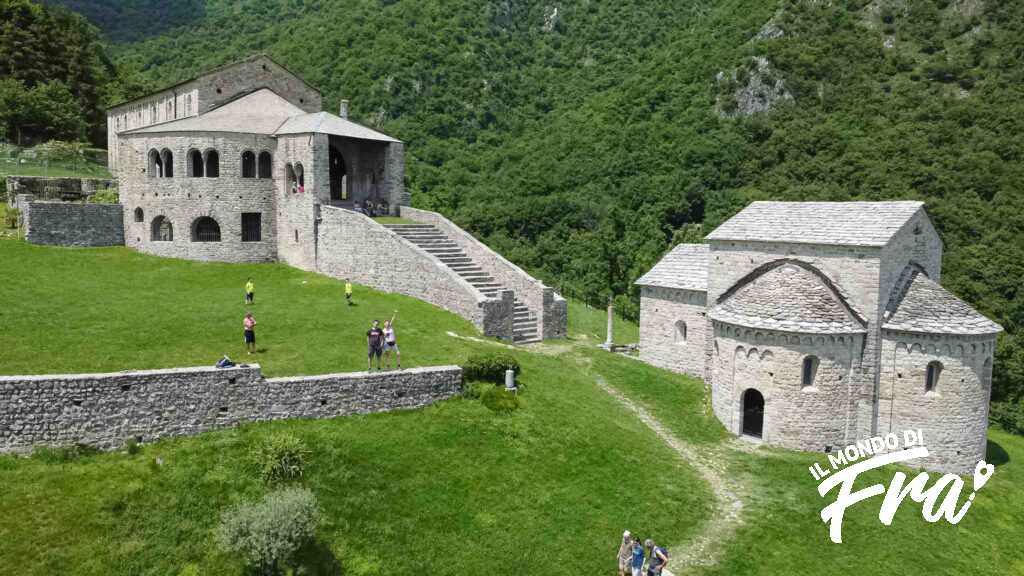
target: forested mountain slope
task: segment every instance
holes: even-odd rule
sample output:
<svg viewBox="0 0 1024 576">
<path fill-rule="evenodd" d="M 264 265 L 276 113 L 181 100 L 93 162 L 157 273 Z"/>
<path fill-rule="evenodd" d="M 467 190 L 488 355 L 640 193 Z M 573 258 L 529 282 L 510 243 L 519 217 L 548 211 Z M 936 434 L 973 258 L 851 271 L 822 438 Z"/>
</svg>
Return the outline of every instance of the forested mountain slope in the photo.
<svg viewBox="0 0 1024 576">
<path fill-rule="evenodd" d="M 598 303 L 611 288 L 624 311 L 635 315 L 637 302 L 632 282 L 675 241 L 695 241 L 752 199 L 924 199 L 945 240 L 944 285 L 1008 328 L 1000 343 L 996 367 L 997 396 L 1019 395 L 1024 387 L 1024 302 L 1020 296 L 1024 251 L 1024 3 L 989 0 L 705 1 L 591 1 L 352 0 L 210 0 L 188 12 L 153 12 L 152 29 L 126 31 L 118 13 L 142 14 L 161 3 L 68 0 L 116 38 L 143 39 L 111 48 L 122 77 L 155 87 L 257 51 L 265 51 L 324 91 L 330 109 L 343 97 L 351 99 L 355 116 L 408 142 L 408 178 L 417 205 L 442 211 L 563 291 Z"/>
</svg>

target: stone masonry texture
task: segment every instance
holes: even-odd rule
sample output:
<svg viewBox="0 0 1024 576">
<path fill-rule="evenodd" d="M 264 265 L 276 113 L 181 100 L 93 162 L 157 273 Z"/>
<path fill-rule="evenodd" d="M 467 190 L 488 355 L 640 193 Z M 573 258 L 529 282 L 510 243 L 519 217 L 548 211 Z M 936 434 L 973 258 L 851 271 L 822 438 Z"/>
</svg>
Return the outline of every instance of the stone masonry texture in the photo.
<svg viewBox="0 0 1024 576">
<path fill-rule="evenodd" d="M 756 389 L 765 400 L 761 439 L 768 444 L 809 451 L 837 450 L 867 437 L 921 428 L 931 456 L 915 464 L 942 472 L 968 473 L 985 454 L 994 342 L 1000 328 L 939 286 L 942 244 L 921 203 L 802 203 L 756 202 L 707 237 L 706 291 L 685 288 L 703 286 L 704 272 L 693 268 L 700 263 L 694 250 L 674 251 L 641 282 L 641 360 L 676 371 L 704 377 L 711 390 L 713 412 L 732 434 L 743 434 L 745 392 Z M 929 364 L 938 378 L 933 390 L 926 387 Z M 702 344 L 704 354 L 694 354 L 689 343 Z M 685 341 L 677 323 L 686 322 Z M 804 364 L 812 367 L 805 379 Z"/>
<path fill-rule="evenodd" d="M 37 446 L 65 446 L 79 443 L 105 449 L 117 449 L 130 439 L 146 442 L 236 426 L 241 423 L 293 418 L 325 418 L 421 407 L 459 394 L 463 375 L 457 365 L 382 372 L 360 372 L 317 376 L 263 379 L 258 365 L 228 369 L 192 368 L 115 373 L 0 377 L 0 452 L 26 452 Z"/>
<path fill-rule="evenodd" d="M 88 247 L 124 245 L 124 234 L 122 208 L 120 204 L 93 204 L 50 202 L 29 202 L 29 209 L 23 213 L 27 240 L 33 244 L 46 245 Z"/>
</svg>

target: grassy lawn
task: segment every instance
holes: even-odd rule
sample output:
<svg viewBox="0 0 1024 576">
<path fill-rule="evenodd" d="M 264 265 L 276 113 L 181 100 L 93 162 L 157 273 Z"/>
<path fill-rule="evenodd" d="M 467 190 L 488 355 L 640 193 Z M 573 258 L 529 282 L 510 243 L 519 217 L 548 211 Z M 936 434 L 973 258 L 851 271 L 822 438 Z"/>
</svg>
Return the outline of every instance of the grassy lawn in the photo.
<svg viewBox="0 0 1024 576">
<path fill-rule="evenodd" d="M 571 299 L 568 300 L 569 334 L 576 338 L 601 343 L 605 342 L 607 327 L 607 310 L 592 308 L 582 302 Z M 616 315 L 613 320 L 613 339 L 616 344 L 627 344 L 639 342 L 639 330 L 637 325 Z"/>
<path fill-rule="evenodd" d="M 76 163 L 64 162 L 51 162 L 46 165 L 34 162 L 30 163 L 17 163 L 8 160 L 0 163 L 0 181 L 10 175 L 25 176 L 94 178 L 107 179 L 111 178 L 111 174 L 104 165 L 84 161 Z"/>
<path fill-rule="evenodd" d="M 246 452 L 256 440 L 284 430 L 301 437 L 312 450 L 312 462 L 302 482 L 317 494 L 325 519 L 315 544 L 302 551 L 300 574 L 604 574 L 621 530 L 626 527 L 670 545 L 688 542 L 710 514 L 709 488 L 634 417 L 593 384 L 596 373 L 650 411 L 683 440 L 721 455 L 722 470 L 746 486 L 744 520 L 716 566 L 686 571 L 707 576 L 756 575 L 1024 574 L 1024 438 L 991 430 L 989 459 L 998 469 L 958 526 L 924 521 L 919 504 L 907 499 L 888 528 L 878 521 L 879 497 L 848 509 L 840 546 L 832 543 L 818 513 L 825 504 L 806 468 L 821 455 L 762 448 L 738 450 L 715 419 L 705 413 L 704 383 L 593 348 L 604 339 L 604 312 L 570 301 L 570 342 L 558 356 L 513 350 L 523 366 L 522 408 L 507 417 L 493 414 L 477 400 L 458 398 L 422 410 L 327 420 L 275 422 L 147 445 L 139 454 L 111 453 L 60 461 L 44 453 L 28 459 L 0 456 L 0 567 L 18 574 L 244 574 L 240 562 L 215 548 L 212 533 L 223 508 L 261 496 L 268 490 L 246 466 Z M 222 352 L 245 359 L 240 335 L 245 277 L 254 277 L 261 363 L 270 375 L 362 369 L 365 331 L 369 321 L 399 311 L 397 326 L 406 366 L 458 362 L 474 351 L 496 349 L 493 344 L 450 337 L 446 334 L 478 335 L 472 326 L 454 315 L 416 300 L 356 287 L 356 307 L 345 307 L 339 282 L 279 265 L 226 265 L 153 258 L 123 249 L 56 249 L 3 240 L 0 250 L 6 273 L 0 287 L 0 373 L 113 370 L 213 363 Z M 636 326 L 617 318 L 617 342 L 636 342 Z M 889 483 L 895 467 L 860 477 L 858 488 L 874 481 Z"/>
<path fill-rule="evenodd" d="M 374 217 L 373 220 L 380 224 L 384 225 L 393 224 L 416 224 L 419 222 L 405 218 L 390 216 L 381 216 L 379 217 Z"/>
<path fill-rule="evenodd" d="M 710 512 L 707 486 L 647 429 L 599 389 L 572 359 L 515 351 L 523 366 L 521 408 L 510 416 L 495 415 L 475 399 L 454 399 L 422 410 L 327 420 L 275 422 L 148 445 L 139 454 L 111 453 L 60 461 L 43 452 L 32 458 L 0 457 L 0 549 L 0 567 L 21 574 L 243 574 L 241 562 L 218 550 L 211 537 L 222 510 L 239 501 L 258 498 L 268 490 L 246 466 L 246 451 L 258 439 L 283 430 L 301 437 L 312 450 L 312 463 L 302 482 L 316 493 L 325 516 L 315 545 L 302 551 L 300 574 L 592 574 L 605 572 L 621 531 L 627 526 L 665 541 L 687 538 Z M 339 282 L 277 265 L 223 265 L 154 258 L 122 249 L 57 249 L 4 240 L 0 246 L 6 281 L 1 284 L 0 365 L 4 373 L 84 371 L 212 363 L 222 352 L 241 355 L 242 287 L 247 276 L 254 276 L 261 364 L 272 374 L 312 373 L 362 368 L 367 321 L 399 309 L 398 331 L 406 365 L 449 363 L 494 345 L 448 337 L 446 331 L 475 336 L 473 327 L 456 316 L 418 301 L 356 287 L 356 307 L 345 307 Z"/>
</svg>

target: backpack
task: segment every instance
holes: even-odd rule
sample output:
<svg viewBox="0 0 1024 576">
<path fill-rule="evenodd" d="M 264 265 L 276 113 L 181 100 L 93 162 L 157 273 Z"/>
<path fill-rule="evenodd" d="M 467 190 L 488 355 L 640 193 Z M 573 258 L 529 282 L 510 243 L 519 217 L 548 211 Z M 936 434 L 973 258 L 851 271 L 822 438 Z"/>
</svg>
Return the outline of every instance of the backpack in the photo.
<svg viewBox="0 0 1024 576">
<path fill-rule="evenodd" d="M 225 355 L 225 356 L 216 363 L 215 368 L 231 368 L 237 365 L 232 361 Z"/>
</svg>

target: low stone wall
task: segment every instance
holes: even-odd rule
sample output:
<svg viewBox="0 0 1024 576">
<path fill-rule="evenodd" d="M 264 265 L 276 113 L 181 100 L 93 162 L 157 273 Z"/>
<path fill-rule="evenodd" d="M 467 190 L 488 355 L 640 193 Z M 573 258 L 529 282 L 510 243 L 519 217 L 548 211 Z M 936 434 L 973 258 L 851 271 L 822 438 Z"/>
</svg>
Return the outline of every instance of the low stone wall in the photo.
<svg viewBox="0 0 1024 576">
<path fill-rule="evenodd" d="M 513 299 L 511 291 L 503 293 L 501 298 L 489 298 L 431 254 L 366 216 L 349 210 L 322 205 L 317 252 L 317 271 L 334 278 L 347 279 L 379 290 L 398 293 L 416 298 L 449 310 L 473 322 L 484 335 L 510 339 Z"/>
<path fill-rule="evenodd" d="M 6 176 L 7 203 L 13 203 L 13 199 L 19 194 L 32 194 L 37 200 L 78 200 L 95 194 L 98 189 L 115 187 L 115 181 L 107 179 L 72 178 L 26 176 Z"/>
<path fill-rule="evenodd" d="M 435 226 L 460 247 L 463 251 L 501 284 L 513 290 L 516 296 L 537 315 L 539 332 L 544 339 L 565 337 L 567 328 L 567 302 L 551 288 L 534 278 L 443 216 L 438 213 L 402 206 L 399 215 L 414 221 Z"/>
<path fill-rule="evenodd" d="M 457 365 L 382 372 L 359 372 L 307 377 L 263 379 L 259 365 L 229 369 L 196 368 L 93 374 L 0 377 L 0 453 L 26 452 L 37 446 L 63 446 L 80 443 L 104 449 L 118 448 L 131 438 L 147 443 L 165 437 L 190 435 L 249 422 L 294 418 L 325 418 L 421 407 L 460 393 L 463 373 Z"/>
<path fill-rule="evenodd" d="M 23 195 L 18 195 L 18 204 L 30 208 L 22 213 L 26 238 L 30 243 L 44 245 L 69 246 L 105 246 L 124 245 L 124 227 L 122 207 L 120 204 L 82 204 L 78 203 L 22 201 Z"/>
</svg>

